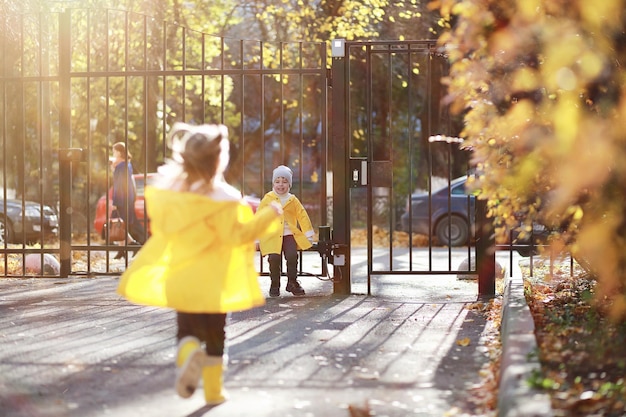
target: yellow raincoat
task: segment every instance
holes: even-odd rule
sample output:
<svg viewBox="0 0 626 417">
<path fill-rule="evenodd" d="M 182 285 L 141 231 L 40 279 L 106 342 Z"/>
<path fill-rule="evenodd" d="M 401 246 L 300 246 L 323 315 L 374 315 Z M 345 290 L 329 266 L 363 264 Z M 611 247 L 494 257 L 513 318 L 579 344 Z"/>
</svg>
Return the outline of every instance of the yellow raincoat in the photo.
<svg viewBox="0 0 626 417">
<path fill-rule="evenodd" d="M 181 312 L 196 313 L 223 313 L 248 309 L 265 304 L 265 299 L 258 285 L 258 274 L 254 264 L 255 239 L 278 228 L 277 214 L 269 207 L 254 214 L 246 202 L 233 200 L 217 201 L 201 194 L 146 187 L 145 198 L 151 225 L 152 235 L 141 249 L 121 277 L 117 292 L 133 303 L 162 307 L 169 307 Z"/>
<path fill-rule="evenodd" d="M 286 221 L 289 227 L 292 232 L 296 242 L 298 250 L 306 250 L 312 246 L 307 237 L 307 233 L 312 236 L 314 234 L 312 225 L 309 217 L 304 207 L 296 196 L 291 195 L 283 207 L 283 214 L 280 218 L 280 226 L 264 237 L 260 239 L 259 244 L 260 249 L 263 256 L 270 254 L 280 254 L 282 250 L 282 245 L 284 226 Z M 259 211 L 268 205 L 273 201 L 281 205 L 280 197 L 273 191 L 269 191 L 262 199 L 258 209 Z"/>
</svg>

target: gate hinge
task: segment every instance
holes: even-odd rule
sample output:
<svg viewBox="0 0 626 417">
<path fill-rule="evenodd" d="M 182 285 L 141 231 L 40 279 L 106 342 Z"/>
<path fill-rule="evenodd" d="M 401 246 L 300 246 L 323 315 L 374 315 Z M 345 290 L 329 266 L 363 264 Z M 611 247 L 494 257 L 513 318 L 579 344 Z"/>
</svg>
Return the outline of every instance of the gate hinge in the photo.
<svg viewBox="0 0 626 417">
<path fill-rule="evenodd" d="M 328 87 L 332 87 L 332 70 L 331 68 L 327 68 L 326 71 L 326 75 L 327 83 Z"/>
</svg>

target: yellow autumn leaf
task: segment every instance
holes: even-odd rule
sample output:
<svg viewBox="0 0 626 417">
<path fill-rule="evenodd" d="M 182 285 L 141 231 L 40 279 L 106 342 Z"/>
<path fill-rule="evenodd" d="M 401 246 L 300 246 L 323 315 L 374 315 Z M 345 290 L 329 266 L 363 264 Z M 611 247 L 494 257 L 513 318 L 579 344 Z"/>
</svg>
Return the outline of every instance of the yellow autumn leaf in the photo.
<svg viewBox="0 0 626 417">
<path fill-rule="evenodd" d="M 470 339 L 466 337 L 467 338 L 460 339 L 456 341 L 457 345 L 465 347 L 470 345 Z"/>
</svg>

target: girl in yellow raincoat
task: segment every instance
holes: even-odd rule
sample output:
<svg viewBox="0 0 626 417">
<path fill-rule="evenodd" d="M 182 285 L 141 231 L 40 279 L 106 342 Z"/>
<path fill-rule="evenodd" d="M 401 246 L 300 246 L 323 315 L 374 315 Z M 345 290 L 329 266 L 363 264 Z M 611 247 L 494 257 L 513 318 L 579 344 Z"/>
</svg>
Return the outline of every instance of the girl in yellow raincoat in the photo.
<svg viewBox="0 0 626 417">
<path fill-rule="evenodd" d="M 255 240 L 278 227 L 278 216 L 283 213 L 279 204 L 260 210 L 254 215 L 250 206 L 243 201 L 241 193 L 223 180 L 223 173 L 228 163 L 229 142 L 227 128 L 222 125 L 208 125 L 194 126 L 178 122 L 172 128 L 169 145 L 172 149 L 173 159 L 159 169 L 160 177 L 155 186 L 146 186 L 145 199 L 153 233 L 121 277 L 117 292 L 132 302 L 146 305 L 172 308 L 177 311 L 177 337 L 178 341 L 176 391 L 184 398 L 192 396 L 202 376 L 206 403 L 217 404 L 225 400 L 222 383 L 225 342 L 225 325 L 227 312 L 244 310 L 263 305 L 265 301 L 258 284 L 258 274 L 254 265 Z"/>
<path fill-rule="evenodd" d="M 288 282 L 285 290 L 299 297 L 306 294 L 297 279 L 298 250 L 306 250 L 312 246 L 314 231 L 309 216 L 298 198 L 289 192 L 292 185 L 293 172 L 286 165 L 281 165 L 274 169 L 272 178 L 273 189 L 264 196 L 259 206 L 259 210 L 271 204 L 282 204 L 283 212 L 281 219 L 281 226 L 272 233 L 259 240 L 259 246 L 263 256 L 268 255 L 271 283 L 269 293 L 270 297 L 276 297 L 280 295 L 280 283 L 282 256 L 283 252 L 286 260 Z"/>
</svg>

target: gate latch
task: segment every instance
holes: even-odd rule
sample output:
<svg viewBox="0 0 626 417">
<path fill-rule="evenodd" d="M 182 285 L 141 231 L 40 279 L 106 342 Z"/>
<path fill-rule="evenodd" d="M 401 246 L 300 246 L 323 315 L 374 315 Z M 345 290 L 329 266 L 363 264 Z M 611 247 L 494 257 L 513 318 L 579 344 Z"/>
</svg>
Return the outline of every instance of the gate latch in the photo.
<svg viewBox="0 0 626 417">
<path fill-rule="evenodd" d="M 351 188 L 362 187 L 367 186 L 367 158 L 350 158 L 350 180 L 349 178 Z"/>
</svg>

